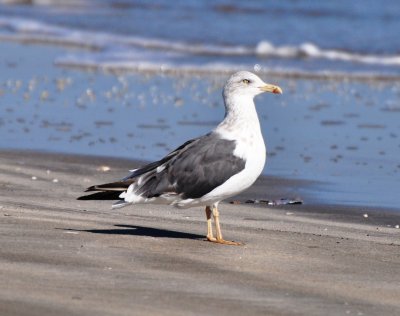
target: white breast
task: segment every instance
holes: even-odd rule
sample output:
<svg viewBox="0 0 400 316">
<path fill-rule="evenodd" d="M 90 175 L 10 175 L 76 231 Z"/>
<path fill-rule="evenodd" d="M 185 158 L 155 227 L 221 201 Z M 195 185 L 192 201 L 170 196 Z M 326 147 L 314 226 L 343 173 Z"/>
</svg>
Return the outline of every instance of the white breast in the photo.
<svg viewBox="0 0 400 316">
<path fill-rule="evenodd" d="M 242 137 L 236 138 L 237 144 L 234 154 L 235 155 L 245 160 L 245 168 L 239 173 L 231 177 L 223 184 L 213 190 L 203 197 L 201 199 L 202 202 L 209 201 L 219 201 L 232 196 L 236 195 L 250 187 L 256 180 L 262 172 L 265 164 L 266 156 L 266 148 L 260 131 L 256 131 L 255 133 L 250 133 L 246 135 L 242 135 Z M 232 135 L 224 134 L 226 135 L 220 135 L 227 139 L 233 139 Z"/>
</svg>

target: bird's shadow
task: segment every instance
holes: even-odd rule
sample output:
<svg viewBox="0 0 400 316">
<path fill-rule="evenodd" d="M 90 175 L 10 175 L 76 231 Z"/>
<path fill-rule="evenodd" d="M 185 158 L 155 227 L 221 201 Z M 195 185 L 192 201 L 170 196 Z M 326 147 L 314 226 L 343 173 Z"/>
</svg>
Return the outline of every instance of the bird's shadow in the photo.
<svg viewBox="0 0 400 316">
<path fill-rule="evenodd" d="M 124 235 L 145 236 L 151 237 L 162 238 L 194 239 L 204 239 L 204 236 L 196 234 L 189 233 L 156 228 L 142 226 L 117 224 L 118 225 L 114 225 L 115 229 L 91 229 L 87 230 L 69 229 L 63 229 L 64 231 L 79 232 L 87 232 L 97 234 Z"/>
</svg>

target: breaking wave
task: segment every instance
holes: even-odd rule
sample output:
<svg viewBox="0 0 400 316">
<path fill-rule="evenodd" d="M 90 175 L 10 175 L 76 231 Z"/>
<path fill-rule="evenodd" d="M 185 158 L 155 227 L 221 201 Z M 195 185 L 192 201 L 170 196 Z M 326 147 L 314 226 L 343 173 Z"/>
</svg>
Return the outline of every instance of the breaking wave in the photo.
<svg viewBox="0 0 400 316">
<path fill-rule="evenodd" d="M 137 70 L 143 69 L 154 70 L 162 68 L 180 70 L 229 71 L 249 66 L 235 62 L 219 62 L 218 57 L 251 57 L 261 62 L 269 58 L 298 60 L 305 59 L 317 59 L 350 63 L 366 64 L 374 66 L 400 66 L 400 55 L 388 55 L 366 54 L 330 49 L 323 49 L 312 43 L 306 43 L 296 46 L 285 45 L 277 46 L 266 40 L 260 41 L 255 47 L 238 45 L 196 44 L 135 36 L 121 35 L 63 27 L 25 18 L 16 18 L 0 17 L 0 39 L 15 41 L 52 44 L 87 48 L 95 51 L 78 53 L 74 55 L 61 56 L 56 61 L 58 65 L 81 67 L 104 67 L 120 69 Z M 193 61 L 197 57 L 215 57 L 212 62 L 200 63 L 190 63 L 191 57 Z M 275 71 L 294 72 L 289 70 L 274 69 Z M 182 62 L 182 59 L 189 60 L 189 62 Z"/>
</svg>

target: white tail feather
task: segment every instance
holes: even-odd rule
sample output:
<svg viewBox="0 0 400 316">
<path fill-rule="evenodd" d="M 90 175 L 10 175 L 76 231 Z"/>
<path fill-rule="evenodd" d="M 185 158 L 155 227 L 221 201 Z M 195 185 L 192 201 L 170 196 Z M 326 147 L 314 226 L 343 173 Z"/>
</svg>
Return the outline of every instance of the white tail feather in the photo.
<svg viewBox="0 0 400 316">
<path fill-rule="evenodd" d="M 130 204 L 132 204 L 123 200 L 120 200 L 116 202 L 112 205 L 112 209 L 116 209 L 124 207 Z"/>
</svg>

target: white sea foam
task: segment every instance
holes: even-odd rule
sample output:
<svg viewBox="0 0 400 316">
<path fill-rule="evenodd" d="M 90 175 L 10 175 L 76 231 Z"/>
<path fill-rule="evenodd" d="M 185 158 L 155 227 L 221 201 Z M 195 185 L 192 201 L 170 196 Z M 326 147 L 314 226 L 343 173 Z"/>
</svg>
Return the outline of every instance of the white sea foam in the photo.
<svg viewBox="0 0 400 316">
<path fill-rule="evenodd" d="M 128 71 L 151 72 L 158 73 L 162 72 L 169 73 L 192 73 L 199 74 L 203 73 L 220 74 L 229 74 L 240 70 L 253 68 L 249 65 L 243 64 L 236 64 L 224 62 L 214 62 L 204 63 L 200 65 L 191 63 L 179 63 L 141 60 L 138 56 L 134 57 L 131 53 L 131 58 L 127 59 L 122 58 L 118 59 L 97 57 L 91 54 L 84 56 L 71 54 L 57 58 L 56 64 L 60 66 L 81 68 L 85 69 L 97 69 L 108 72 L 124 72 Z M 388 74 L 382 74 L 374 72 L 357 72 L 329 71 L 325 70 L 319 71 L 309 71 L 295 68 L 267 67 L 263 67 L 256 63 L 253 67 L 257 73 L 275 77 L 307 78 L 310 79 L 339 79 L 350 78 L 358 80 L 400 80 L 400 76 Z"/>
<path fill-rule="evenodd" d="M 258 58 L 305 59 L 306 58 L 364 64 L 375 66 L 400 66 L 400 55 L 372 55 L 329 49 L 323 49 L 312 43 L 306 43 L 296 46 L 285 45 L 277 46 L 266 40 L 260 41 L 255 47 L 237 45 L 233 46 L 212 44 L 197 44 L 166 40 L 124 35 L 117 35 L 108 33 L 67 28 L 29 19 L 19 18 L 0 17 L 0 39 L 9 40 L 34 42 L 83 47 L 95 49 L 95 52 L 79 52 L 74 55 L 62 56 L 56 60 L 57 64 L 67 66 L 104 68 L 108 69 L 147 70 L 185 71 L 228 72 L 245 67 L 250 65 L 237 64 L 224 62 L 188 63 L 179 62 L 181 57 L 212 56 L 217 57 L 238 56 L 244 56 Z M 268 69 L 268 71 L 288 73 L 304 73 L 304 71 L 284 69 Z M 336 73 L 318 72 L 325 76 Z"/>
</svg>

